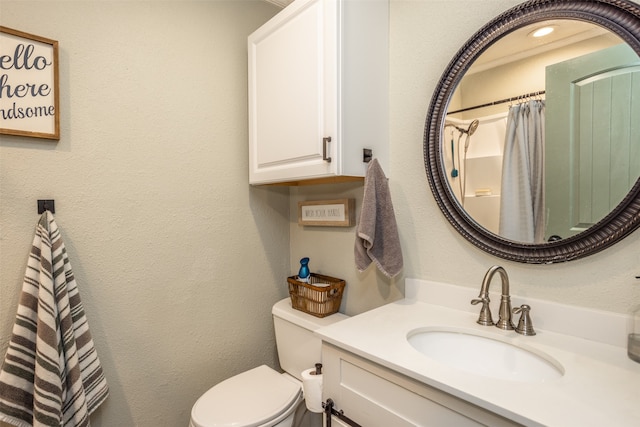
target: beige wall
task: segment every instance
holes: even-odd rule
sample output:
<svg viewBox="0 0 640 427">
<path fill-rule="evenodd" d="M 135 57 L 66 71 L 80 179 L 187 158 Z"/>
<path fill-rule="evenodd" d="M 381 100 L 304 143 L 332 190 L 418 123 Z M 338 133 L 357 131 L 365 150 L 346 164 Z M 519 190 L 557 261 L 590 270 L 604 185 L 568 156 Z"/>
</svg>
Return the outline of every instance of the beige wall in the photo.
<svg viewBox="0 0 640 427">
<path fill-rule="evenodd" d="M 262 363 L 277 367 L 270 309 L 273 302 L 287 295 L 285 278 L 289 272 L 288 191 L 248 187 L 246 36 L 279 10 L 260 1 L 81 2 L 1 1 L 1 25 L 59 40 L 62 137 L 58 143 L 3 135 L 0 145 L 0 351 L 3 356 L 15 316 L 16 303 L 37 218 L 36 201 L 39 197 L 56 199 L 56 218 L 68 250 L 100 358 L 112 393 L 92 421 L 93 426 L 175 427 L 188 425 L 190 409 L 197 397 L 216 382 Z"/>
<path fill-rule="evenodd" d="M 345 186 L 335 190 L 301 187 L 291 191 L 291 262 L 293 267 L 300 257 L 310 253 L 313 265 L 347 280 L 347 298 L 343 307 L 350 315 L 400 297 L 403 290 L 403 278 L 408 277 L 450 282 L 475 288 L 480 286 L 484 273 L 493 264 L 503 265 L 510 275 L 512 293 L 527 296 L 617 312 L 626 313 L 632 305 L 640 303 L 640 285 L 635 277 L 639 272 L 640 235 L 637 231 L 613 247 L 584 259 L 556 265 L 527 265 L 505 261 L 488 255 L 474 247 L 458 234 L 442 215 L 430 191 L 424 168 L 423 153 L 424 122 L 431 98 L 442 72 L 460 47 L 479 29 L 496 15 L 518 4 L 519 0 L 391 0 L 390 105 L 390 166 L 387 171 L 403 248 L 405 266 L 402 277 L 392 283 L 375 271 L 369 270 L 362 274 L 356 272 L 353 262 L 353 230 L 319 230 L 298 227 L 294 213 L 297 201 L 319 199 L 334 194 L 355 196 L 358 211 L 362 200 L 362 189 Z"/>
<path fill-rule="evenodd" d="M 99 353 L 112 389 L 112 396 L 92 420 L 93 426 L 186 426 L 191 405 L 204 390 L 221 379 L 261 363 L 276 366 L 270 308 L 274 300 L 286 296 L 284 277 L 296 271 L 299 257 L 310 256 L 312 269 L 348 280 L 343 310 L 352 315 L 402 297 L 405 277 L 440 280 L 477 288 L 485 271 L 495 262 L 504 265 L 511 276 L 513 293 L 620 312 L 640 301 L 640 287 L 635 283 L 640 245 L 638 232 L 602 253 L 563 265 L 529 266 L 499 260 L 479 251 L 458 235 L 442 216 L 430 192 L 424 170 L 422 144 L 425 114 L 440 74 L 460 46 L 489 19 L 519 2 L 515 0 L 391 0 L 391 123 L 389 177 L 404 251 L 405 269 L 397 281 L 390 281 L 373 269 L 358 274 L 353 263 L 354 229 L 301 228 L 297 224 L 297 200 L 355 197 L 360 208 L 362 187 L 354 184 L 290 189 L 267 187 L 250 188 L 247 184 L 246 69 L 245 37 L 278 10 L 266 3 L 245 1 L 101 2 L 40 2 L 3 0 L 0 4 L 1 24 L 59 40 L 61 48 L 62 139 L 57 144 L 15 137 L 1 137 L 0 154 L 0 353 L 5 351 L 36 218 L 36 198 L 56 198 L 58 224 L 62 229 Z"/>
<path fill-rule="evenodd" d="M 424 171 L 422 148 L 424 120 L 430 99 L 442 71 L 461 45 L 476 31 L 493 17 L 520 2 L 516 0 L 486 0 L 447 1 L 392 1 L 391 54 L 391 190 L 394 194 L 405 258 L 405 276 L 451 282 L 479 288 L 484 273 L 493 264 L 503 265 L 510 275 L 512 292 L 516 294 L 624 313 L 634 304 L 640 303 L 640 285 L 637 280 L 640 243 L 640 234 L 636 232 L 612 248 L 584 259 L 556 265 L 527 265 L 505 261 L 488 255 L 472 246 L 457 233 L 441 214 L 430 192 Z"/>
<path fill-rule="evenodd" d="M 344 279 L 346 283 L 341 310 L 349 315 L 360 313 L 404 297 L 404 282 L 402 277 L 390 280 L 372 266 L 360 274 L 355 267 L 354 258 L 355 228 L 323 227 L 303 227 L 297 224 L 297 201 L 351 198 L 356 199 L 356 218 L 359 218 L 363 189 L 362 184 L 356 183 L 295 187 L 291 189 L 290 216 L 291 214 L 290 237 L 291 269 L 295 272 L 299 267 L 299 260 L 307 255 L 310 259 L 310 271 Z M 397 213 L 403 207 L 394 205 Z"/>
</svg>

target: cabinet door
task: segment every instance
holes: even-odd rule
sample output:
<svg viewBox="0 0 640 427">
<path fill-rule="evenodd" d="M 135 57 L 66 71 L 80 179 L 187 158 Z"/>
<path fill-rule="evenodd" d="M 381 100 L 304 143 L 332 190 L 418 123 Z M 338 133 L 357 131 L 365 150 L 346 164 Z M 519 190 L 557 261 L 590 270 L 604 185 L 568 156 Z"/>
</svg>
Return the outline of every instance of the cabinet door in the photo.
<svg viewBox="0 0 640 427">
<path fill-rule="evenodd" d="M 368 427 L 388 426 L 399 427 L 439 427 L 443 426 L 470 427 L 490 426 L 495 427 L 515 427 L 521 425 L 427 385 L 416 381 L 384 367 L 326 343 L 322 344 L 323 381 L 323 402 L 330 398 L 336 403 L 336 410 L 343 410 L 345 415 L 361 425 Z"/>
<path fill-rule="evenodd" d="M 249 133 L 250 183 L 264 183 L 327 176 L 336 174 L 337 106 L 337 21 L 338 6 L 336 1 L 319 0 L 296 1 L 255 32 L 248 38 L 249 62 Z M 333 137 L 325 149 L 323 141 L 324 137 Z M 323 160 L 323 148 L 333 161 Z"/>
</svg>

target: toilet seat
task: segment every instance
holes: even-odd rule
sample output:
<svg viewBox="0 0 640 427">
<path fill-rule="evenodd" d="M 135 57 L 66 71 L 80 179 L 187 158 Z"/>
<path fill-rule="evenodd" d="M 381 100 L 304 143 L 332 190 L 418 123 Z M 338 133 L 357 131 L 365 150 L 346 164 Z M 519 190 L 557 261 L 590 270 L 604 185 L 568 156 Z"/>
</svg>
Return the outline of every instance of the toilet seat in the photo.
<svg viewBox="0 0 640 427">
<path fill-rule="evenodd" d="M 200 397 L 193 407 L 191 415 L 191 426 L 198 427 L 265 427 L 273 425 L 290 414 L 302 398 L 301 385 L 265 365 L 258 367 L 229 378 L 213 387 Z"/>
</svg>

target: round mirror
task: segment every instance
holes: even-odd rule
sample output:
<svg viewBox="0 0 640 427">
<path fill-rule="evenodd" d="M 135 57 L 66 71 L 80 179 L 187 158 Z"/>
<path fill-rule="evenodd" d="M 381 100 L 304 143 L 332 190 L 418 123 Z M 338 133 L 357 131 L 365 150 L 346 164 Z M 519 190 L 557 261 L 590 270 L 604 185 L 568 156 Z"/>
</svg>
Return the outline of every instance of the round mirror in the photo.
<svg viewBox="0 0 640 427">
<path fill-rule="evenodd" d="M 426 121 L 424 151 L 427 174 L 431 189 L 442 211 L 458 232 L 478 247 L 501 258 L 528 263 L 548 263 L 569 261 L 597 252 L 625 237 L 640 225 L 640 38 L 640 10 L 634 2 L 609 0 L 604 1 L 531 0 L 503 13 L 480 30 L 461 48 L 445 70 L 432 99 Z M 538 30 L 548 31 L 546 36 L 538 36 Z"/>
</svg>

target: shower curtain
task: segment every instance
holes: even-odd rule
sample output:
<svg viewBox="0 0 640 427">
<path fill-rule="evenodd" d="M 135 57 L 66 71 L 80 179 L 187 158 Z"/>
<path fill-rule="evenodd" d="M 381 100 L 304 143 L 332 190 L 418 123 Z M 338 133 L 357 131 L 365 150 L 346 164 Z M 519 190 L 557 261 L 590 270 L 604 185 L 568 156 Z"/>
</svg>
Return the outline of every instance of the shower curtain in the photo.
<svg viewBox="0 0 640 427">
<path fill-rule="evenodd" d="M 544 115 L 545 105 L 543 100 L 533 100 L 510 107 L 508 116 L 504 150 L 500 210 L 499 235 L 510 240 L 528 243 L 540 243 L 544 241 L 545 224 L 544 187 L 545 183 L 544 170 L 544 146 L 545 136 Z"/>
</svg>

